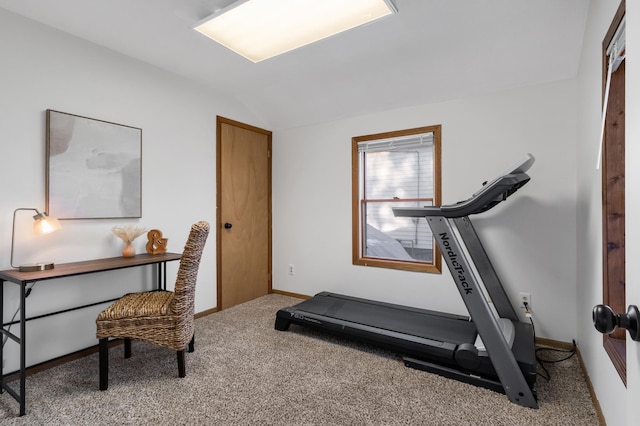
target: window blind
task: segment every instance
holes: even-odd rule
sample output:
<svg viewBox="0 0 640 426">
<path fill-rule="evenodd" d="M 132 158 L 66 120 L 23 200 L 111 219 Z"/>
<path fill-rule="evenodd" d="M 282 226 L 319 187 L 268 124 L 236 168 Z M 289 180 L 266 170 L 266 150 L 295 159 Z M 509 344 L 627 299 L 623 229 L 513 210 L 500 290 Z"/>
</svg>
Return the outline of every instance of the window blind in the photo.
<svg viewBox="0 0 640 426">
<path fill-rule="evenodd" d="M 434 134 L 432 132 L 424 134 L 393 138 L 362 142 L 358 143 L 358 152 L 360 153 L 367 152 L 365 153 L 392 151 L 413 149 L 422 147 L 424 148 L 433 146 Z"/>
</svg>

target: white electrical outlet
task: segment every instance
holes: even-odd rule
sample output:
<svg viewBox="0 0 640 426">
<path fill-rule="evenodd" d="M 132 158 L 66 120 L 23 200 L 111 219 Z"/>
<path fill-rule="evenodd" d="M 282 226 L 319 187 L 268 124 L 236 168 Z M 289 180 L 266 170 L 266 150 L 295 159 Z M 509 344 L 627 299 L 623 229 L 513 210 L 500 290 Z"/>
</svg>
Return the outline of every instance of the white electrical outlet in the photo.
<svg viewBox="0 0 640 426">
<path fill-rule="evenodd" d="M 532 308 L 531 297 L 531 293 L 521 292 L 520 295 L 520 308 L 525 308 L 525 302 L 530 310 Z"/>
<path fill-rule="evenodd" d="M 289 275 L 295 275 L 295 268 L 293 264 L 289 264 Z"/>
</svg>

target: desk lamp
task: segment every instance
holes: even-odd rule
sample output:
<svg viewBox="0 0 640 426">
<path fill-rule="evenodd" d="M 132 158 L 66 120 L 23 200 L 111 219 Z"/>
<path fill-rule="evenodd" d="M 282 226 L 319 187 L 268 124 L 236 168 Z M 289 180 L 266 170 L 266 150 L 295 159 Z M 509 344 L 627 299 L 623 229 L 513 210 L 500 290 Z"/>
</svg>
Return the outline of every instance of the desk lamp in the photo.
<svg viewBox="0 0 640 426">
<path fill-rule="evenodd" d="M 29 210 L 37 212 L 33 217 L 34 220 L 33 229 L 34 234 L 39 235 L 47 234 L 59 230 L 61 226 L 56 218 L 49 217 L 46 212 L 40 212 L 34 208 L 17 208 L 13 214 L 12 238 L 11 253 L 11 266 L 14 268 L 18 268 L 20 272 L 28 272 L 54 269 L 54 262 L 44 262 L 15 266 L 13 262 L 13 258 L 15 235 L 16 212 L 23 210 Z"/>
</svg>

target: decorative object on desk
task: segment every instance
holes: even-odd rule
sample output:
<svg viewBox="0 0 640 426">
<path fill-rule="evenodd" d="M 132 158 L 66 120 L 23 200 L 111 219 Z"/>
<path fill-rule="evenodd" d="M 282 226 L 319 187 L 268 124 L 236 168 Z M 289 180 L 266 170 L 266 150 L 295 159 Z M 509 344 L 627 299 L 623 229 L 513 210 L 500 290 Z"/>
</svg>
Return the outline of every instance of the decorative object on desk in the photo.
<svg viewBox="0 0 640 426">
<path fill-rule="evenodd" d="M 112 229 L 113 234 L 117 236 L 122 239 L 125 243 L 125 247 L 123 248 L 122 255 L 124 257 L 131 257 L 136 254 L 135 249 L 131 244 L 135 239 L 141 235 L 146 232 L 146 228 L 130 224 L 126 225 L 120 226 L 114 226 Z"/>
<path fill-rule="evenodd" d="M 15 233 L 16 215 L 17 211 L 34 211 L 37 213 L 33 217 L 34 220 L 33 229 L 34 234 L 39 235 L 47 234 L 59 230 L 61 226 L 56 218 L 48 216 L 46 212 L 40 212 L 34 208 L 17 208 L 13 214 L 12 236 L 11 253 L 11 265 L 13 268 L 17 268 L 22 272 L 28 272 L 53 269 L 55 264 L 52 262 L 41 262 L 33 264 L 25 264 L 15 267 L 13 258 L 14 254 Z"/>
<path fill-rule="evenodd" d="M 46 110 L 46 211 L 62 219 L 123 218 L 141 218 L 141 156 L 142 129 L 51 110 Z"/>
<path fill-rule="evenodd" d="M 146 245 L 146 249 L 147 253 L 152 254 L 156 254 L 165 253 L 167 250 L 167 246 L 168 238 L 162 238 L 162 232 L 157 229 L 151 229 L 147 234 L 148 241 Z"/>
</svg>

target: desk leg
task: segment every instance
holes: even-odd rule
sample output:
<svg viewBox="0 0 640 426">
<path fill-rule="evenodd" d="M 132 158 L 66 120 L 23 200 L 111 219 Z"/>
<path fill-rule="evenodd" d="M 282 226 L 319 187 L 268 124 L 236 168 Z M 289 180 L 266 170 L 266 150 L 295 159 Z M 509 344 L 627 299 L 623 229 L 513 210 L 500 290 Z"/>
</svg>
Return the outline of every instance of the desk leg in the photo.
<svg viewBox="0 0 640 426">
<path fill-rule="evenodd" d="M 4 359 L 3 355 L 4 349 L 4 344 L 1 343 L 4 341 L 4 288 L 5 280 L 0 280 L 0 324 L 2 327 L 3 331 L 0 335 L 1 342 L 0 342 L 1 347 L 0 348 L 0 393 L 4 393 L 4 368 L 2 368 Z"/>
<path fill-rule="evenodd" d="M 156 289 L 159 290 L 163 290 L 162 285 L 162 272 L 161 265 L 160 263 L 156 265 Z"/>
<path fill-rule="evenodd" d="M 26 305 L 26 284 L 21 284 L 20 287 L 21 291 L 20 298 L 20 402 L 20 416 L 26 415 L 26 397 L 25 399 L 26 391 Z"/>
<path fill-rule="evenodd" d="M 160 290 L 166 290 L 166 262 L 162 262 L 157 264 L 157 289 Z"/>
<path fill-rule="evenodd" d="M 5 336 L 14 340 L 20 344 L 20 388 L 18 392 L 7 386 L 4 382 L 3 372 L 0 368 L 0 392 L 4 391 L 6 386 L 7 391 L 20 405 L 19 415 L 24 416 L 26 412 L 25 386 L 26 382 L 26 350 L 25 346 L 26 324 L 25 304 L 26 294 L 26 284 L 20 284 L 20 338 L 4 329 L 4 286 L 5 280 L 0 280 L 0 307 L 0 317 L 2 320 L 0 338 L 4 339 Z M 3 352 L 4 344 L 0 350 L 0 366 L 4 360 Z"/>
</svg>

